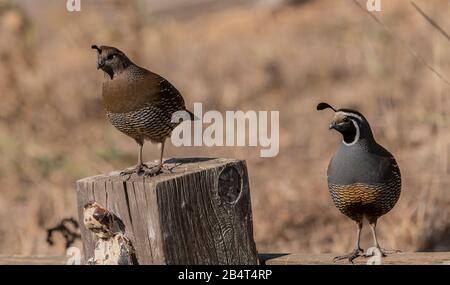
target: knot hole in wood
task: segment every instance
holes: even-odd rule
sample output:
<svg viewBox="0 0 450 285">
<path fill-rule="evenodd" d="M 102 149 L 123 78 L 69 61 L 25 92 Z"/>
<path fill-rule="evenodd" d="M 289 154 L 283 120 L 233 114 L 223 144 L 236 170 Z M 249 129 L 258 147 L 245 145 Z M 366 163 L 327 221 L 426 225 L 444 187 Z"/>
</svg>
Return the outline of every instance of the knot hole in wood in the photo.
<svg viewBox="0 0 450 285">
<path fill-rule="evenodd" d="M 221 172 L 218 178 L 218 193 L 221 200 L 227 203 L 231 204 L 237 201 L 239 197 L 242 190 L 242 179 L 240 174 L 236 168 L 232 166 L 226 166 Z"/>
</svg>

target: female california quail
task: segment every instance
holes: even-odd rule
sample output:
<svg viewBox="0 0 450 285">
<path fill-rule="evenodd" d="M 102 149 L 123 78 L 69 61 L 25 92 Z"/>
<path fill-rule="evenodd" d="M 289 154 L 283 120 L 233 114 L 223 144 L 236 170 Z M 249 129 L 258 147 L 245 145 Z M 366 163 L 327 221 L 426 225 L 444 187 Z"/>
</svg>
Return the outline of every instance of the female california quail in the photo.
<svg viewBox="0 0 450 285">
<path fill-rule="evenodd" d="M 331 160 L 328 169 L 328 186 L 333 202 L 342 213 L 356 222 L 357 228 L 357 234 L 356 247 L 353 252 L 347 255 L 336 257 L 334 261 L 347 258 L 351 261 L 360 255 L 363 251 L 360 247 L 360 234 L 363 224 L 363 219 L 367 220 L 371 228 L 375 246 L 385 255 L 386 251 L 381 249 L 377 239 L 376 230 L 377 219 L 391 210 L 399 199 L 401 188 L 401 177 L 400 170 L 392 154 L 376 142 L 368 122 L 364 116 L 356 111 L 348 109 L 335 109 L 326 103 L 319 103 L 316 110 L 321 110 L 329 108 L 335 112 L 334 117 L 329 127 L 341 133 L 344 139 L 335 155 Z"/>
<path fill-rule="evenodd" d="M 184 100 L 180 93 L 172 84 L 162 77 L 135 64 L 121 51 L 114 47 L 91 45 L 98 52 L 97 69 L 102 69 L 110 78 L 103 83 L 102 93 L 103 101 L 108 119 L 117 129 L 135 140 L 139 144 L 138 163 L 134 169 L 120 173 L 122 174 L 143 173 L 147 175 L 153 175 L 158 173 L 162 170 L 164 146 L 166 138 L 170 137 L 172 130 L 179 124 L 178 119 L 174 122 L 173 117 L 176 112 L 175 118 L 184 119 L 194 119 L 194 115 L 186 109 Z M 155 168 L 149 169 L 142 161 L 142 150 L 145 139 L 155 143 L 161 143 L 161 153 L 159 163 Z"/>
</svg>

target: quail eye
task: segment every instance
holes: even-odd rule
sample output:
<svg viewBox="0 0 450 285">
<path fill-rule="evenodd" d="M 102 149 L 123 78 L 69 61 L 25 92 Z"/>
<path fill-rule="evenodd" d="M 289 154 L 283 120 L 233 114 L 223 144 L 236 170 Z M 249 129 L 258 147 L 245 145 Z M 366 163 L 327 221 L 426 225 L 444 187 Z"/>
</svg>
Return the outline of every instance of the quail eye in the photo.
<svg viewBox="0 0 450 285">
<path fill-rule="evenodd" d="M 112 60 L 115 56 L 115 54 L 111 54 L 107 56 L 107 60 Z"/>
<path fill-rule="evenodd" d="M 343 120 L 343 122 L 348 122 L 349 120 L 346 116 Z"/>
</svg>

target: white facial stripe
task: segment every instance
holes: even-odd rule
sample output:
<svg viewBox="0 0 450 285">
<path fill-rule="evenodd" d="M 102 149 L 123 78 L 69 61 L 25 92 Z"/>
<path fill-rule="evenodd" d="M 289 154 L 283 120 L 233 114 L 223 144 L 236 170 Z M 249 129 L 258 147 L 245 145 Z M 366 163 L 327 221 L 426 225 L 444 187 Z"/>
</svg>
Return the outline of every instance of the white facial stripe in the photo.
<svg viewBox="0 0 450 285">
<path fill-rule="evenodd" d="M 362 117 L 356 114 L 352 113 L 344 112 L 340 112 L 343 114 L 348 117 L 352 117 L 357 119 L 361 121 L 362 121 Z"/>
<path fill-rule="evenodd" d="M 350 118 L 350 119 L 354 125 L 356 129 L 356 134 L 354 139 L 351 143 L 347 143 L 343 140 L 344 145 L 349 146 L 351 146 L 358 142 L 358 141 L 360 137 L 360 131 L 358 123 L 353 119 Z M 350 114 L 347 116 L 352 117 L 353 117 L 354 114 Z"/>
</svg>

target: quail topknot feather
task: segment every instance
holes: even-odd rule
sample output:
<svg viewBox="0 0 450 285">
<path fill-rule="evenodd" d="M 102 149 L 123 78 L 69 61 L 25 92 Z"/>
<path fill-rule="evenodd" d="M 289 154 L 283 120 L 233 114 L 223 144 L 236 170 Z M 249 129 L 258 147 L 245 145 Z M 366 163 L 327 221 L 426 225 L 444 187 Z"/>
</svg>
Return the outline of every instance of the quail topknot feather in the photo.
<svg viewBox="0 0 450 285">
<path fill-rule="evenodd" d="M 393 155 L 375 141 L 369 123 L 361 113 L 350 109 L 335 109 L 327 103 L 319 103 L 316 110 L 332 109 L 335 113 L 329 128 L 341 132 L 343 140 L 328 167 L 328 186 L 333 202 L 342 213 L 357 223 L 357 235 L 356 246 L 353 252 L 347 255 L 335 257 L 335 260 L 346 259 L 352 260 L 360 255 L 363 251 L 360 247 L 360 234 L 363 224 L 363 219 L 367 220 L 371 228 L 374 241 L 374 247 L 378 248 L 384 256 L 386 252 L 379 245 L 376 233 L 376 226 L 378 218 L 387 213 L 393 208 L 399 198 L 401 190 L 401 177 L 400 170 Z"/>
<path fill-rule="evenodd" d="M 121 172 L 122 174 L 143 173 L 147 175 L 157 174 L 162 170 L 164 146 L 166 138 L 170 137 L 172 130 L 179 124 L 171 119 L 175 112 L 186 112 L 182 114 L 178 114 L 178 118 L 194 120 L 194 115 L 186 109 L 184 100 L 180 93 L 169 81 L 158 75 L 133 63 L 122 51 L 113 47 L 92 45 L 91 48 L 97 50 L 97 69 L 101 69 L 110 77 L 103 83 L 102 90 L 103 103 L 109 120 L 117 129 L 135 140 L 139 144 L 139 149 L 137 166 L 133 170 Z M 154 168 L 150 168 L 142 162 L 142 149 L 145 140 L 161 144 L 161 153 L 158 165 Z"/>
</svg>

